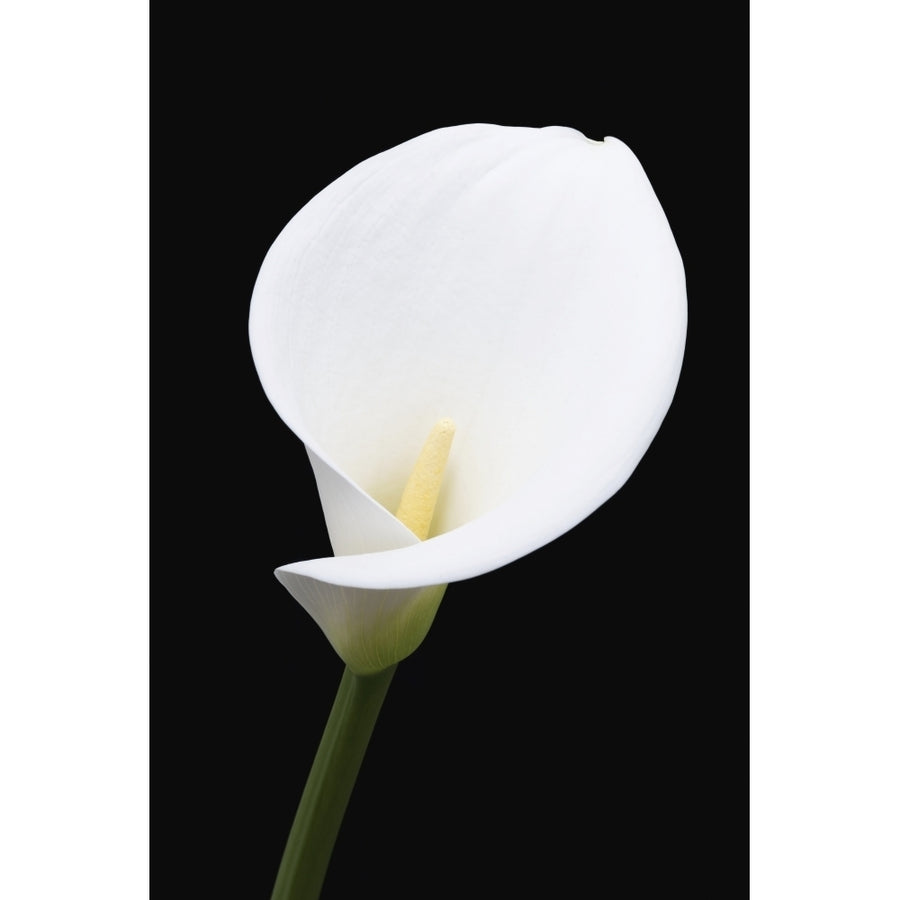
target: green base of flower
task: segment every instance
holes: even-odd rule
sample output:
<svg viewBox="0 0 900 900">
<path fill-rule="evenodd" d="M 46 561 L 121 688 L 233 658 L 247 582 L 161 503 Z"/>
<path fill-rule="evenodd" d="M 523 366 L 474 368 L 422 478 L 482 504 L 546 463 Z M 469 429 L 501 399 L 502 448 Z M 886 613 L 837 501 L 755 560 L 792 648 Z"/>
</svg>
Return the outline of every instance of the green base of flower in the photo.
<svg viewBox="0 0 900 900">
<path fill-rule="evenodd" d="M 319 896 L 339 829 L 376 721 L 396 668 L 394 665 L 376 674 L 364 676 L 354 674 L 349 668 L 345 670 L 289 835 L 272 895 L 272 900 L 316 900 Z"/>
</svg>

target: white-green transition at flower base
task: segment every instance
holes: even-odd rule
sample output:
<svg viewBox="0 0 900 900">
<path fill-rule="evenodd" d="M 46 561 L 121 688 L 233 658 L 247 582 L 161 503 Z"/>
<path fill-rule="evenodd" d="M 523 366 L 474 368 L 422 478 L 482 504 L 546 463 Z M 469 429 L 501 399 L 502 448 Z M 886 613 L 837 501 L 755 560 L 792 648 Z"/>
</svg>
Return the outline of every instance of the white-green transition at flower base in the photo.
<svg viewBox="0 0 900 900">
<path fill-rule="evenodd" d="M 395 665 L 418 647 L 431 626 L 446 585 L 494 570 L 537 549 L 577 525 L 616 492 L 630 476 L 657 432 L 675 393 L 685 346 L 687 307 L 683 263 L 664 213 L 640 163 L 624 143 L 613 138 L 595 141 L 568 127 L 532 128 L 476 124 L 436 129 L 362 162 L 318 194 L 289 222 L 265 258 L 253 292 L 249 338 L 260 381 L 275 410 L 303 443 L 312 463 L 334 556 L 282 565 L 275 574 L 320 627 L 360 686 L 383 676 L 385 692 Z M 417 533 L 395 514 L 426 435 L 445 418 L 456 426 L 429 532 Z M 309 888 L 282 871 L 274 897 L 317 897 L 321 879 Z M 293 870 L 307 865 L 312 852 L 293 857 Z M 316 833 L 312 818 L 300 831 Z"/>
</svg>

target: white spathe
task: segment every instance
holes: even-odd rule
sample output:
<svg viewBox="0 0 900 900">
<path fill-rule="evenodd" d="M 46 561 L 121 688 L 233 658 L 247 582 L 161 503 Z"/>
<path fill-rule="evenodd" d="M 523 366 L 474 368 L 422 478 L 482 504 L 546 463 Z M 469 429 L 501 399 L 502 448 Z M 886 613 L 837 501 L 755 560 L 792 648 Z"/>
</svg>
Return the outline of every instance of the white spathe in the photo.
<svg viewBox="0 0 900 900">
<path fill-rule="evenodd" d="M 362 162 L 312 199 L 289 223 L 266 255 L 252 297 L 249 331 L 253 356 L 264 390 L 280 416 L 306 445 L 315 475 L 335 556 L 283 566 L 275 573 L 323 630 L 339 654 L 359 675 L 379 670 L 412 652 L 426 633 L 446 584 L 490 571 L 535 550 L 578 524 L 621 487 L 648 448 L 673 398 L 684 353 L 687 307 L 682 262 L 664 213 L 637 158 L 616 138 L 594 141 L 569 128 L 525 128 L 475 124 L 435 130 Z M 456 434 L 430 539 L 422 543 L 392 515 L 426 435 L 443 416 L 456 422 Z"/>
</svg>

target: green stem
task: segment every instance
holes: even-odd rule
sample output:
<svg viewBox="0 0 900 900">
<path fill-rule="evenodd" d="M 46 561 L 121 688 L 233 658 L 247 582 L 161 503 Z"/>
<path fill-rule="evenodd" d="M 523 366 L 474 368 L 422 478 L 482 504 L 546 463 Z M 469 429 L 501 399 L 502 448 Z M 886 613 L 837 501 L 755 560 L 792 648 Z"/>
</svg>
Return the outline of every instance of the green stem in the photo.
<svg viewBox="0 0 900 900">
<path fill-rule="evenodd" d="M 337 835 L 379 712 L 396 668 L 396 664 L 381 672 L 367 677 L 355 675 L 349 668 L 345 670 L 290 832 L 272 894 L 272 900 L 318 900 Z"/>
</svg>

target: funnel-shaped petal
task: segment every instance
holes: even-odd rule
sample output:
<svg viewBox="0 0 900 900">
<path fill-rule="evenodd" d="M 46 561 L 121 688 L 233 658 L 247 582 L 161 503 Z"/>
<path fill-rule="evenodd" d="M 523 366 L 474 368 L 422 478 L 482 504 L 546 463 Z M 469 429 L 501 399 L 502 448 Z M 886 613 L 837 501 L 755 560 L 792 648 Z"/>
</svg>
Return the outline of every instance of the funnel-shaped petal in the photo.
<svg viewBox="0 0 900 900">
<path fill-rule="evenodd" d="M 682 263 L 664 213 L 637 159 L 619 140 L 592 141 L 570 129 L 468 125 L 433 131 L 361 163 L 316 196 L 294 217 L 270 249 L 257 280 L 251 305 L 250 334 L 254 359 L 268 399 L 310 452 L 335 557 L 283 566 L 277 576 L 312 615 L 350 666 L 361 673 L 406 656 L 425 635 L 441 590 L 423 590 L 490 571 L 534 550 L 576 525 L 612 495 L 632 473 L 656 432 L 671 402 L 684 354 L 686 303 Z M 420 541 L 393 515 L 425 434 L 444 416 L 456 422 L 456 434 L 429 540 Z M 356 653 L 362 644 L 370 647 L 364 663 Z"/>
</svg>

